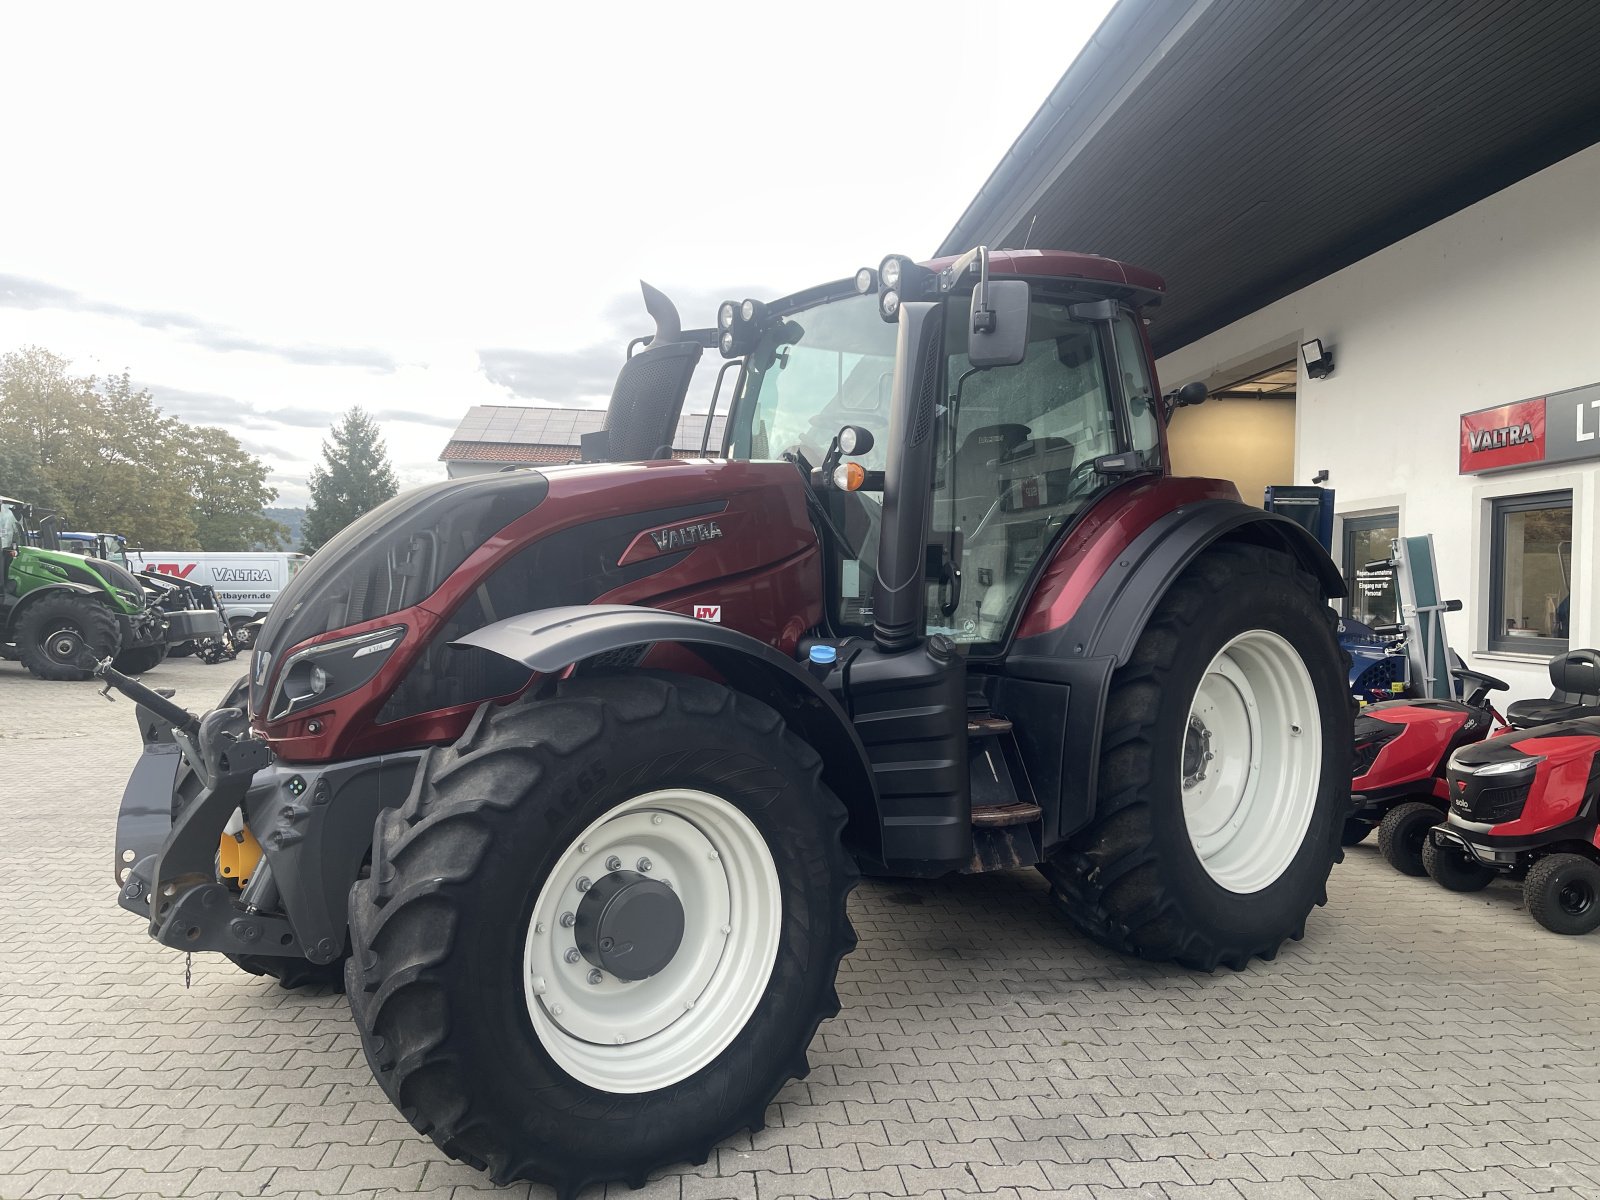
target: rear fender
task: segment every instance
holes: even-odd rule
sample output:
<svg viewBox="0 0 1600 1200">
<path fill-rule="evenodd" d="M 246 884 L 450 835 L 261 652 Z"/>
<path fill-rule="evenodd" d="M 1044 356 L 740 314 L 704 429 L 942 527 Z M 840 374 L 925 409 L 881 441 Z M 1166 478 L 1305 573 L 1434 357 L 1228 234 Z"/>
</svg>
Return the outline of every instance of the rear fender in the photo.
<svg viewBox="0 0 1600 1200">
<path fill-rule="evenodd" d="M 796 663 L 764 643 L 732 629 L 661 610 L 627 605 L 560 606 L 522 614 L 480 628 L 455 641 L 506 657 L 547 676 L 588 658 L 633 646 L 670 643 L 698 657 L 728 685 L 771 706 L 823 759 L 822 777 L 848 810 L 847 840 L 856 852 L 876 858 L 882 851 L 881 812 L 866 751 L 850 719 L 828 691 Z"/>
<path fill-rule="evenodd" d="M 1093 818 L 1104 713 L 1114 671 L 1127 663 L 1159 603 L 1177 579 L 1211 546 L 1229 542 L 1254 544 L 1289 553 L 1317 581 L 1325 597 L 1341 597 L 1347 592 L 1338 568 L 1311 534 L 1287 518 L 1256 509 L 1236 499 L 1208 498 L 1182 504 L 1153 521 L 1116 556 L 1062 625 L 1016 639 L 1006 661 L 1006 677 L 1066 687 L 1065 714 L 1059 737 L 1061 761 L 1030 764 L 1030 774 L 1057 784 L 1056 795 L 1040 795 L 1047 845 L 1060 842 Z M 1058 740 L 1053 730 L 1050 737 L 1036 740 L 1053 752 Z M 1009 713 L 1021 732 L 1025 720 Z"/>
</svg>

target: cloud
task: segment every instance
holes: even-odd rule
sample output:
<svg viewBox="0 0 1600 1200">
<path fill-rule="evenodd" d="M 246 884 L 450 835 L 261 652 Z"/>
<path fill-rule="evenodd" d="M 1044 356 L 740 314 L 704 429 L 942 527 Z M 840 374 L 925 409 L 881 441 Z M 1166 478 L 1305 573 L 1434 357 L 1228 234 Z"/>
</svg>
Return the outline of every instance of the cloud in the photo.
<svg viewBox="0 0 1600 1200">
<path fill-rule="evenodd" d="M 610 394 L 631 339 L 651 336 L 655 325 L 645 310 L 641 293 L 634 290 L 612 296 L 601 308 L 601 321 L 610 338 L 574 351 L 542 351 L 500 347 L 479 349 L 479 369 L 487 379 L 517 397 L 557 405 L 581 405 Z M 662 288 L 679 311 L 684 328 L 709 328 L 713 323 L 721 300 L 751 296 L 776 299 L 772 289 L 737 287 L 713 290 L 701 285 Z"/>
<path fill-rule="evenodd" d="M 286 426 L 300 428 L 329 428 L 337 418 L 337 414 L 322 410 L 291 406 L 262 411 L 235 398 L 218 393 L 190 391 L 158 383 L 133 380 L 133 386 L 149 391 L 156 403 L 165 412 L 193 424 L 222 426 L 231 430 L 241 428 L 268 432 L 279 430 Z"/>
<path fill-rule="evenodd" d="M 395 372 L 399 364 L 386 352 L 365 348 L 272 343 L 251 338 L 183 313 L 151 309 L 141 309 L 103 301 L 46 282 L 0 273 L 0 306 L 27 310 L 54 309 L 100 315 L 134 322 L 143 327 L 174 334 L 202 347 L 222 353 L 245 352 L 268 355 L 291 363 L 313 366 L 348 366 L 385 373 Z"/>
<path fill-rule="evenodd" d="M 424 413 L 412 410 L 390 409 L 379 409 L 369 414 L 378 422 L 406 422 L 453 429 L 460 423 L 460 414 L 448 415 Z"/>
<path fill-rule="evenodd" d="M 574 404 L 589 398 L 609 395 L 621 365 L 623 346 L 616 344 L 601 344 L 574 351 L 532 351 L 504 348 L 483 349 L 478 352 L 480 369 L 489 381 L 520 397 L 561 405 Z"/>
</svg>

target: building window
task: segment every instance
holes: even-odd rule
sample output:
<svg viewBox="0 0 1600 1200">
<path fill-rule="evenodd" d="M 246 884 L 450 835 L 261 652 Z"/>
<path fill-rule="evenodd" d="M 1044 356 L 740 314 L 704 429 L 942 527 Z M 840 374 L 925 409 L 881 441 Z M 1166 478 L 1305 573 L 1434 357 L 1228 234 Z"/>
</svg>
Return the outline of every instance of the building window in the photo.
<svg viewBox="0 0 1600 1200">
<path fill-rule="evenodd" d="M 1372 567 L 1368 564 L 1389 561 L 1393 552 L 1392 543 L 1399 535 L 1397 511 L 1391 510 L 1385 513 L 1345 518 L 1342 523 L 1342 564 L 1348 591 L 1344 604 L 1344 615 L 1369 625 L 1394 623 L 1400 620 L 1394 567 Z"/>
<path fill-rule="evenodd" d="M 1572 492 L 1564 491 L 1492 500 L 1490 627 L 1489 650 L 1552 655 L 1567 648 L 1570 625 L 1572 564 Z"/>
</svg>

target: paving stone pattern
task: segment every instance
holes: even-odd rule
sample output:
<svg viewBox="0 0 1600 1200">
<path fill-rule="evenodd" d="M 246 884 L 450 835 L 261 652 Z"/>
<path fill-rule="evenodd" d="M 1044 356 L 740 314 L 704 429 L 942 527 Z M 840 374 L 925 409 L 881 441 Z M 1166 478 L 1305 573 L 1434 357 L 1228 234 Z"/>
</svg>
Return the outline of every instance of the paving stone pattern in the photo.
<svg viewBox="0 0 1600 1200">
<path fill-rule="evenodd" d="M 1039 879 L 1030 872 L 935 883 L 867 882 L 852 903 L 861 946 L 843 965 L 843 1013 L 819 1032 L 810 1077 L 783 1089 L 763 1133 L 733 1137 L 702 1168 L 673 1168 L 652 1179 L 644 1200 L 774 1200 L 786 1196 L 1166 1197 L 1181 1200 L 1411 1200 L 1422 1197 L 1600 1196 L 1600 938 L 1563 939 L 1534 927 L 1512 886 L 1465 898 L 1393 873 L 1364 845 L 1334 875 L 1331 904 L 1275 962 L 1208 976 L 1111 957 L 1074 935 L 1051 911 Z M 467 1196 L 494 1191 L 482 1175 L 446 1160 L 397 1116 L 369 1077 L 340 996 L 286 992 L 213 956 L 199 956 L 186 992 L 182 958 L 147 941 L 137 919 L 114 906 L 110 849 L 120 788 L 137 753 L 129 703 L 106 704 L 93 685 L 37 683 L 12 662 L 0 666 L 0 1199 L 73 1196 Z M 213 702 L 238 671 L 180 659 L 154 673 L 191 708 Z"/>
</svg>

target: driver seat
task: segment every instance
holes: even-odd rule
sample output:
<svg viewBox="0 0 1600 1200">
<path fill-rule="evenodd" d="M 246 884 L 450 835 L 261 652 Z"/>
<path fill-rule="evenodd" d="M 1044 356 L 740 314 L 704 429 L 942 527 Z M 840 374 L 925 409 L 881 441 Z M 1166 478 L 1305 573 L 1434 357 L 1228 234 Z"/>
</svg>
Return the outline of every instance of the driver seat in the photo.
<svg viewBox="0 0 1600 1200">
<path fill-rule="evenodd" d="M 1517 701 L 1506 707 L 1506 719 L 1511 726 L 1521 729 L 1572 719 L 1600 716 L 1600 651 L 1592 649 L 1579 649 L 1552 657 L 1547 665 L 1554 692 L 1549 698 Z"/>
</svg>

